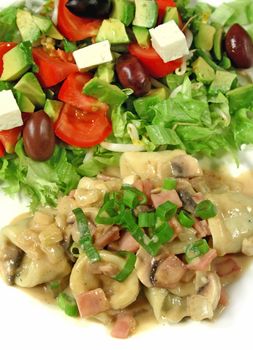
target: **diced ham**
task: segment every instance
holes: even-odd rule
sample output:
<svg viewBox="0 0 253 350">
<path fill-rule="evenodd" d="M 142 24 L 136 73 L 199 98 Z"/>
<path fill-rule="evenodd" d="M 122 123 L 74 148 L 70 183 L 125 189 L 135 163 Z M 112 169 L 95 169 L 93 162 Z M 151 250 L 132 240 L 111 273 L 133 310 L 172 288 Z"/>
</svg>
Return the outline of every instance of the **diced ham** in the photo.
<svg viewBox="0 0 253 350">
<path fill-rule="evenodd" d="M 188 269 L 198 271 L 206 271 L 209 267 L 210 263 L 215 259 L 217 255 L 217 251 L 214 249 L 210 249 L 207 253 L 199 257 L 195 258 L 192 262 L 185 266 L 188 268 Z"/>
<path fill-rule="evenodd" d="M 120 238 L 119 227 L 117 226 L 112 226 L 110 227 L 101 234 L 101 232 L 99 232 L 99 225 L 95 230 L 93 235 L 94 239 L 94 244 L 97 249 L 102 249 L 108 245 L 112 242 L 116 241 Z"/>
<path fill-rule="evenodd" d="M 102 288 L 98 288 L 87 292 L 79 293 L 81 294 L 77 295 L 76 300 L 79 311 L 81 317 L 87 317 L 94 316 L 100 313 L 109 309 L 110 305 L 108 300 Z"/>
<path fill-rule="evenodd" d="M 175 236 L 178 236 L 181 232 L 182 234 L 183 229 L 181 225 L 178 221 L 175 216 L 173 217 L 169 220 L 169 223 L 173 230 Z"/>
<path fill-rule="evenodd" d="M 186 269 L 184 264 L 177 256 L 173 255 L 169 255 L 166 259 L 159 263 L 154 275 L 153 279 L 153 283 L 156 287 L 163 288 L 174 288 L 175 286 L 181 279 L 185 273 Z M 152 278 L 151 276 L 150 279 Z"/>
<path fill-rule="evenodd" d="M 230 274 L 235 272 L 239 272 L 241 269 L 239 265 L 237 263 L 232 257 L 223 257 L 225 258 L 221 258 L 218 262 L 217 261 L 214 265 L 216 272 L 220 277 L 226 276 Z"/>
<path fill-rule="evenodd" d="M 153 184 L 150 180 L 146 179 L 147 180 L 141 180 L 139 179 L 134 182 L 133 187 L 134 187 L 145 194 L 147 198 L 147 203 L 150 204 L 151 204 L 151 192 L 153 188 Z"/>
<path fill-rule="evenodd" d="M 123 311 L 118 314 L 115 322 L 112 329 L 111 334 L 112 337 L 124 339 L 128 337 L 133 331 L 136 325 L 136 322 L 131 312 Z"/>
<path fill-rule="evenodd" d="M 211 233 L 208 224 L 207 220 L 200 220 L 196 218 L 195 217 L 195 222 L 193 226 L 196 231 L 197 231 L 198 237 L 202 238 L 210 235 Z"/>
<path fill-rule="evenodd" d="M 177 205 L 178 208 L 182 207 L 182 203 L 176 190 L 172 189 L 174 190 L 163 191 L 159 193 L 155 194 L 151 194 L 151 198 L 153 206 L 156 208 L 160 205 L 168 201 L 169 201 Z"/>
<path fill-rule="evenodd" d="M 115 250 L 135 252 L 139 249 L 140 245 L 139 244 L 128 231 L 126 231 L 121 235 L 120 239 L 113 243 L 109 245 L 109 248 Z"/>
</svg>

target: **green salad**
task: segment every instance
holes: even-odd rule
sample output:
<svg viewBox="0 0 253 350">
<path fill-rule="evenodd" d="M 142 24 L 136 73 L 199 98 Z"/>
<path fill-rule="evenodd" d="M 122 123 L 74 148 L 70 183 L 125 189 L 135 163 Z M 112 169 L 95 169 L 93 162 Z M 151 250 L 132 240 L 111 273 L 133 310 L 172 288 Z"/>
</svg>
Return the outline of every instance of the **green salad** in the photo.
<svg viewBox="0 0 253 350">
<path fill-rule="evenodd" d="M 31 209 L 41 205 L 55 205 L 59 195 L 68 193 L 75 187 L 82 176 L 95 176 L 109 166 L 117 166 L 121 154 L 126 151 L 155 151 L 181 149 L 194 156 L 220 157 L 228 152 L 234 155 L 235 161 L 242 144 L 253 144 L 253 4 L 251 0 L 239 0 L 213 7 L 205 3 L 190 4 L 188 0 L 108 0 L 104 1 L 47 0 L 43 1 L 27 1 L 21 5 L 11 6 L 0 11 L 0 177 L 3 190 L 9 194 L 24 192 L 31 200 Z"/>
</svg>

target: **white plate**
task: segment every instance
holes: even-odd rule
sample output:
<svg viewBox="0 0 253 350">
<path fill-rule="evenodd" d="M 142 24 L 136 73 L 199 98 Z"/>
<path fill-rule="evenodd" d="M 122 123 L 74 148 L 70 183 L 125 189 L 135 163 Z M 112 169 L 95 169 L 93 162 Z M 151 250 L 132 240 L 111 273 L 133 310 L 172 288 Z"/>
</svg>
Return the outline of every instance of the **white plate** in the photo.
<svg viewBox="0 0 253 350">
<path fill-rule="evenodd" d="M 173 348 L 186 350 L 209 349 L 219 349 L 223 348 L 236 349 L 244 347 L 251 348 L 252 344 L 253 286 L 253 266 L 251 266 L 243 277 L 229 289 L 230 304 L 216 322 L 194 322 L 188 321 L 178 325 L 159 325 L 140 332 L 126 340 L 119 340 L 111 338 L 107 329 L 102 325 L 95 323 L 77 320 L 65 316 L 58 308 L 44 304 L 15 288 L 6 286 L 0 279 L 0 349 L 8 349 L 13 350 L 19 348 L 29 350 L 48 349 L 52 350 L 61 349 L 85 349 L 89 346 L 96 350 L 110 347 L 114 349 L 150 349 L 158 346 L 169 350 Z M 25 210 L 25 205 L 19 203 L 17 199 L 13 200 L 0 194 L 0 206 L 1 210 L 0 223 L 1 227 L 9 222 L 11 218 Z M 237 169 L 232 164 L 231 168 L 234 174 L 251 167 L 252 151 L 240 154 L 243 161 L 241 168 Z M 0 8 L 8 5 L 13 0 L 0 0 Z M 215 5 L 221 3 L 221 0 L 208 0 Z M 229 157 L 226 162 L 232 162 Z"/>
</svg>

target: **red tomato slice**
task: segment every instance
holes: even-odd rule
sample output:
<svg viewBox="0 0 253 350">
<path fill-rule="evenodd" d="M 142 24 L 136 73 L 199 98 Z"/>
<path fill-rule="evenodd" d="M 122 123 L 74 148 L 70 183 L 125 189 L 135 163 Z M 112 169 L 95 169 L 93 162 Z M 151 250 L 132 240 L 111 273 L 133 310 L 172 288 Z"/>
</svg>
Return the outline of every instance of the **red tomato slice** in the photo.
<svg viewBox="0 0 253 350">
<path fill-rule="evenodd" d="M 112 130 L 112 126 L 107 117 L 105 112 L 100 111 L 91 113 L 83 111 L 74 107 L 69 104 L 65 104 L 58 119 L 57 120 L 54 126 L 56 136 L 63 141 L 70 145 L 80 147 L 91 147 L 96 145 L 100 143 L 110 134 Z"/>
<path fill-rule="evenodd" d="M 0 42 L 0 75 L 2 75 L 3 67 L 3 59 L 2 59 L 4 54 L 9 51 L 14 47 L 16 46 L 16 43 L 8 42 Z"/>
<path fill-rule="evenodd" d="M 174 1 L 172 0 L 156 0 L 158 7 L 159 18 L 163 18 L 165 14 L 166 8 L 169 7 L 176 7 L 176 5 Z"/>
<path fill-rule="evenodd" d="M 44 88 L 47 88 L 56 85 L 62 81 L 71 73 L 78 71 L 78 69 L 76 65 L 72 63 L 67 62 L 60 59 L 58 53 L 54 55 L 50 55 L 45 51 L 41 48 L 33 48 L 33 57 L 36 64 L 38 65 L 39 69 L 37 76 L 41 83 Z"/>
<path fill-rule="evenodd" d="M 64 82 L 59 92 L 58 97 L 60 100 L 84 111 L 89 112 L 95 112 L 101 110 L 107 112 L 108 106 L 95 98 L 86 95 L 82 93 L 83 88 L 86 83 L 92 78 L 92 75 L 88 73 L 71 73 Z"/>
<path fill-rule="evenodd" d="M 69 40 L 73 41 L 77 41 L 92 37 L 96 35 L 101 24 L 101 20 L 86 18 L 81 18 L 71 13 L 65 6 L 68 0 L 59 0 L 58 11 L 58 28 L 63 35 Z"/>
<path fill-rule="evenodd" d="M 182 59 L 181 58 L 176 60 L 165 63 L 164 63 L 162 59 L 156 52 L 152 47 L 147 48 L 143 48 L 141 47 L 137 44 L 130 44 L 128 48 L 130 53 L 134 56 L 136 56 L 145 68 L 150 75 L 156 78 L 161 78 L 173 72 L 178 68 L 180 67 L 182 63 Z"/>
<path fill-rule="evenodd" d="M 1 142 L 0 144 L 0 158 L 4 157 L 5 153 L 5 150 L 3 145 L 2 144 Z"/>
<path fill-rule="evenodd" d="M 21 127 L 17 127 L 9 130 L 4 130 L 0 131 L 0 141 L 4 148 L 7 153 L 14 153 L 15 147 L 18 140 L 20 136 L 21 132 Z"/>
</svg>

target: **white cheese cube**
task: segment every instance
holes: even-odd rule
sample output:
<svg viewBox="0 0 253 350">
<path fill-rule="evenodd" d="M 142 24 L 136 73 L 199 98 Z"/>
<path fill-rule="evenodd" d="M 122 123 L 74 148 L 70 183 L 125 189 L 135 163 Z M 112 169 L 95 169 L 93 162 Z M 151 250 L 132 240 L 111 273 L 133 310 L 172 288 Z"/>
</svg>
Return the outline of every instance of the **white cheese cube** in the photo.
<svg viewBox="0 0 253 350">
<path fill-rule="evenodd" d="M 174 20 L 172 20 L 167 22 L 149 30 L 151 37 L 152 45 L 155 50 L 165 63 L 182 57 L 185 55 L 189 54 L 187 43 L 185 36 L 178 26 Z"/>
<path fill-rule="evenodd" d="M 99 42 L 77 50 L 73 52 L 73 55 L 78 68 L 81 71 L 85 71 L 89 69 L 93 68 L 101 64 L 111 62 L 113 59 L 110 47 L 110 44 L 108 40 L 104 40 L 106 41 Z"/>
<path fill-rule="evenodd" d="M 23 122 L 21 112 L 18 106 L 15 98 L 11 90 L 4 90 L 0 92 L 0 131 L 5 130 L 7 130 L 23 125 Z"/>
</svg>

